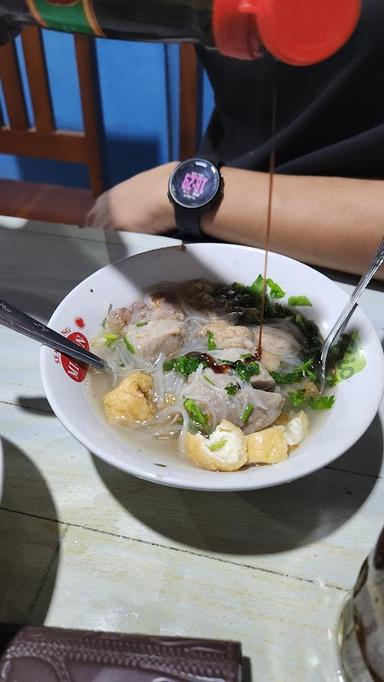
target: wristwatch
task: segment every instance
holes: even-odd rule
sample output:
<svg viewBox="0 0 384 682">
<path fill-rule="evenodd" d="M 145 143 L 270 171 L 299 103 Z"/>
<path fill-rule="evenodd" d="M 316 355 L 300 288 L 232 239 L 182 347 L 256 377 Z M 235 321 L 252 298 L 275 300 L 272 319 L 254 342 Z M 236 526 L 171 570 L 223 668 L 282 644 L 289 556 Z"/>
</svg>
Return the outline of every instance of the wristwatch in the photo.
<svg viewBox="0 0 384 682">
<path fill-rule="evenodd" d="M 168 187 L 168 198 L 174 207 L 177 231 L 182 238 L 191 239 L 202 238 L 202 233 L 200 227 L 200 221 L 203 213 L 218 204 L 222 200 L 224 183 L 220 170 L 221 164 L 217 164 L 206 158 L 195 157 L 181 162 L 170 175 Z"/>
</svg>

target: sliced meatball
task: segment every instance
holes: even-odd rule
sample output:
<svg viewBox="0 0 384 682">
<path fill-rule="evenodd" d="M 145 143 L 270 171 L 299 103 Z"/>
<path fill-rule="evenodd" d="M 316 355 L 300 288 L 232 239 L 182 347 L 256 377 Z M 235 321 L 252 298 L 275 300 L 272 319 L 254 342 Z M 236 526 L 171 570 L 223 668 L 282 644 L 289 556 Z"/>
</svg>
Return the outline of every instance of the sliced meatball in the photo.
<svg viewBox="0 0 384 682">
<path fill-rule="evenodd" d="M 280 367 L 280 360 L 278 356 L 262 348 L 261 363 L 265 368 L 269 372 L 278 371 Z"/>
<path fill-rule="evenodd" d="M 110 310 L 106 318 L 106 330 L 110 332 L 115 334 L 122 335 L 124 329 L 129 323 L 131 319 L 131 312 L 127 307 L 123 307 Z"/>
<path fill-rule="evenodd" d="M 257 389 L 254 389 L 252 401 L 254 408 L 244 429 L 244 433 L 251 433 L 265 428 L 273 424 L 280 415 L 284 404 L 284 397 L 279 393 L 274 393 Z"/>
<path fill-rule="evenodd" d="M 299 362 L 302 349 L 301 345 L 297 339 L 285 331 L 271 326 L 265 325 L 262 331 L 262 358 L 265 351 L 272 354 L 282 362 L 288 358 L 297 357 Z M 253 329 L 254 343 L 258 345 L 259 339 L 259 328 Z"/>
<path fill-rule="evenodd" d="M 262 390 L 267 391 L 273 391 L 275 387 L 276 383 L 275 381 L 266 368 L 259 361 L 259 367 L 260 371 L 259 374 L 255 375 L 251 377 L 250 382 L 253 388 Z"/>
<path fill-rule="evenodd" d="M 148 321 L 144 326 L 130 325 L 126 328 L 126 336 L 132 346 L 147 360 L 153 362 L 162 354 L 169 358 L 178 355 L 183 344 L 183 331 L 184 325 L 181 321 L 170 319 L 157 319 Z"/>
<path fill-rule="evenodd" d="M 131 307 L 131 321 L 135 323 L 152 320 L 165 319 L 184 320 L 184 314 L 181 308 L 178 304 L 175 296 L 168 292 L 162 291 L 154 292 L 135 302 Z"/>
<path fill-rule="evenodd" d="M 245 434 L 265 428 L 275 422 L 283 409 L 284 399 L 281 394 L 253 388 L 250 386 L 242 388 L 237 383 L 236 375 L 230 374 L 214 374 L 211 369 L 206 369 L 197 377 L 190 375 L 185 392 L 185 396 L 193 399 L 204 405 L 204 411 L 211 415 L 214 427 L 221 419 L 226 419 L 243 429 Z M 247 404 L 251 404 L 253 409 L 245 427 L 241 417 L 244 409 Z M 237 385 L 239 389 L 232 394 L 228 394 L 225 389 L 230 385 Z"/>
<path fill-rule="evenodd" d="M 202 326 L 201 331 L 202 337 L 208 337 L 208 332 L 211 332 L 213 340 L 217 349 L 222 349 L 241 348 L 248 352 L 253 351 L 255 347 L 252 330 L 247 327 L 238 325 L 232 325 L 225 320 L 221 320 L 219 319 Z"/>
</svg>

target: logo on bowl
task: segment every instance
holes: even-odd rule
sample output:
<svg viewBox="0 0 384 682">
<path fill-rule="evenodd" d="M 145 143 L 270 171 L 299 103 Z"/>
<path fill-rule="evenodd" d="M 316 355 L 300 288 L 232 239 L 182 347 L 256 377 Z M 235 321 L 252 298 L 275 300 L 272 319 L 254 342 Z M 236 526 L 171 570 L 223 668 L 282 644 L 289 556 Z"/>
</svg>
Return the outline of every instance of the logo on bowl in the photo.
<svg viewBox="0 0 384 682">
<path fill-rule="evenodd" d="M 88 366 L 76 360 L 69 357 L 63 353 L 55 353 L 55 362 L 60 362 L 64 370 L 70 379 L 76 382 L 82 382 L 86 378 Z M 85 335 L 78 331 L 72 332 L 67 328 L 62 331 L 62 332 L 68 339 L 86 350 L 89 350 L 89 342 Z"/>
<path fill-rule="evenodd" d="M 82 328 L 84 328 L 85 327 L 85 323 L 83 318 L 81 317 L 76 317 L 75 319 L 75 323 L 77 327 Z"/>
</svg>

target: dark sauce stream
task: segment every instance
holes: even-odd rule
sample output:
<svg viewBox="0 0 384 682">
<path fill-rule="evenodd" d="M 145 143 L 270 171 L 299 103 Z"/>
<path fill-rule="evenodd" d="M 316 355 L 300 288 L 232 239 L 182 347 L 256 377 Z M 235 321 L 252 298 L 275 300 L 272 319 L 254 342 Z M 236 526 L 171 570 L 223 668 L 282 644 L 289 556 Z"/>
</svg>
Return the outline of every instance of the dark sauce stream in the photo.
<svg viewBox="0 0 384 682">
<path fill-rule="evenodd" d="M 262 355 L 262 334 L 264 322 L 266 295 L 266 284 L 268 264 L 268 258 L 270 247 L 270 238 L 272 219 L 272 207 L 273 189 L 276 159 L 276 154 L 274 140 L 276 129 L 276 120 L 277 98 L 274 62 L 272 66 L 272 145 L 269 160 L 269 179 L 268 198 L 267 217 L 265 243 L 265 253 L 263 279 L 263 286 L 261 295 L 260 318 L 260 322 L 258 346 L 256 354 L 259 361 Z"/>
</svg>

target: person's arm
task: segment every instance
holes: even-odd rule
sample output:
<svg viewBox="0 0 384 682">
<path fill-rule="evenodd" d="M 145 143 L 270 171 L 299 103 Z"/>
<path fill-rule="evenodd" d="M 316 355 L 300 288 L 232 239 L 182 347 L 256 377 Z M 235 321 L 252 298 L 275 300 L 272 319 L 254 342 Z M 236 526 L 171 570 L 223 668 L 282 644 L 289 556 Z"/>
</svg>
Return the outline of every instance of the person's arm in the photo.
<svg viewBox="0 0 384 682">
<path fill-rule="evenodd" d="M 358 274 L 364 271 L 384 232 L 384 181 L 282 175 L 276 174 L 274 180 L 270 249 L 312 264 Z M 171 163 L 145 172 L 117 186 L 99 198 L 87 221 L 88 226 L 163 234 L 175 227 L 173 208 L 167 199 L 167 184 L 169 175 L 175 164 Z M 221 172 L 224 178 L 224 197 L 219 207 L 203 217 L 202 228 L 205 233 L 219 240 L 251 245 L 263 248 L 265 243 L 269 174 L 224 167 Z M 384 280 L 384 270 L 378 276 Z"/>
</svg>

